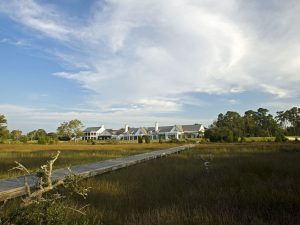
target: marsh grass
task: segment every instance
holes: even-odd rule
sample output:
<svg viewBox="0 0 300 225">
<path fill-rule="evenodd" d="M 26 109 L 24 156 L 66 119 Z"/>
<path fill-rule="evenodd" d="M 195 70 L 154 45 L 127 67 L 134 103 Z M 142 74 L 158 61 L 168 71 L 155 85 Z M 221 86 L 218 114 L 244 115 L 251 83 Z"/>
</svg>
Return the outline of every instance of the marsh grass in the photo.
<svg viewBox="0 0 300 225">
<path fill-rule="evenodd" d="M 65 224 L 140 225 L 152 225 L 156 224 L 177 225 L 187 224 L 192 225 L 263 225 L 267 224 L 278 225 L 300 225 L 300 145 L 291 143 L 279 144 L 259 143 L 261 144 L 227 144 L 199 145 L 195 148 L 164 158 L 151 161 L 82 181 L 84 186 L 92 187 L 86 202 L 74 197 L 69 204 L 79 207 L 89 203 L 86 217 L 69 212 L 65 216 Z M 202 158 L 207 158 L 210 154 L 214 155 L 208 174 L 205 169 Z M 12 202 L 10 208 L 16 203 Z"/>
<path fill-rule="evenodd" d="M 130 144 L 98 145 L 69 144 L 49 145 L 15 144 L 0 144 L 0 178 L 6 178 L 21 175 L 20 171 L 8 171 L 16 164 L 13 162 L 17 161 L 25 165 L 29 169 L 34 169 L 38 168 L 49 159 L 49 156 L 54 155 L 58 150 L 62 152 L 54 167 L 60 168 L 87 163 L 132 155 L 154 150 L 177 146 L 173 144 Z"/>
<path fill-rule="evenodd" d="M 90 204 L 86 218 L 67 220 L 70 224 L 76 220 L 79 224 L 85 220 L 90 224 L 110 224 L 114 225 L 123 224 L 146 225 L 161 224 L 180 225 L 184 224 L 195 225 L 204 224 L 217 225 L 222 224 L 235 225 L 258 224 L 291 225 L 300 224 L 300 145 L 285 145 L 264 146 L 242 145 L 223 145 L 200 147 L 175 155 L 141 164 L 108 174 L 83 181 L 85 185 L 93 187 L 86 201 Z M 210 154 L 214 154 L 214 158 L 211 163 L 210 174 L 206 172 L 201 157 L 206 157 Z M 74 199 L 73 204 L 85 204 L 78 199 Z M 287 151 L 288 147 L 292 151 Z"/>
</svg>

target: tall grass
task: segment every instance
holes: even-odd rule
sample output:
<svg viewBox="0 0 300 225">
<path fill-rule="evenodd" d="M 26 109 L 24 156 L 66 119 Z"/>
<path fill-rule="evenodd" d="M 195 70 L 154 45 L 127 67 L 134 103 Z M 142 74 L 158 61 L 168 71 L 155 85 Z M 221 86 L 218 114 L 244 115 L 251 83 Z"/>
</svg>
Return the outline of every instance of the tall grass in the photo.
<svg viewBox="0 0 300 225">
<path fill-rule="evenodd" d="M 100 145 L 86 145 L 78 144 L 80 145 L 70 144 L 48 145 L 33 145 L 27 144 L 23 145 L 9 144 L 0 145 L 0 178 L 6 178 L 21 175 L 20 171 L 8 171 L 15 165 L 14 161 L 17 161 L 23 164 L 30 169 L 35 169 L 44 164 L 48 160 L 50 155 L 55 154 L 59 149 L 62 153 L 56 163 L 56 168 L 61 168 L 75 165 L 88 163 L 103 160 L 128 156 L 158 149 L 173 147 L 176 145 L 172 144 L 132 144 Z"/>
<path fill-rule="evenodd" d="M 88 224 L 110 224 L 114 225 L 123 224 L 145 225 L 160 224 L 180 225 L 187 224 L 194 225 L 204 224 L 215 225 L 224 224 L 243 225 L 250 224 L 257 225 L 261 224 L 288 225 L 300 224 L 300 165 L 300 145 L 289 145 L 290 151 L 287 151 L 288 145 L 273 146 L 273 150 L 268 146 L 260 146 L 265 151 L 252 147 L 231 145 L 227 146 L 219 146 L 211 146 L 210 149 L 197 148 L 165 158 L 149 162 L 84 181 L 85 185 L 93 187 L 86 202 L 90 205 L 86 218 L 73 217 L 66 220 L 71 224 L 76 220 L 79 224 L 86 220 Z M 208 157 L 209 153 L 214 155 L 209 172 L 207 174 L 201 158 Z M 85 204 L 78 199 L 74 199 L 73 204 Z"/>
<path fill-rule="evenodd" d="M 256 144 L 225 144 L 201 145 L 178 154 L 145 163 L 82 181 L 84 185 L 92 187 L 87 200 L 83 201 L 76 197 L 70 202 L 74 207 L 89 204 L 86 217 L 71 211 L 65 215 L 65 224 L 140 225 L 152 225 L 156 224 L 177 225 L 187 224 L 192 225 L 251 225 L 296 225 L 300 224 L 300 165 L 300 144 L 274 144 L 264 143 Z M 211 154 L 214 156 L 208 173 L 202 160 Z"/>
</svg>

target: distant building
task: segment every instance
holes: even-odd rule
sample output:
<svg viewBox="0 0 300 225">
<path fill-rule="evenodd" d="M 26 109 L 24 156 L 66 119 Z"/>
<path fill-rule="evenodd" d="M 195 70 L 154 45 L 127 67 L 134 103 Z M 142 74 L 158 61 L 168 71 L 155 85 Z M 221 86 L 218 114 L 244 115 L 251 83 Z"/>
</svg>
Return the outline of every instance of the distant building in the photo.
<svg viewBox="0 0 300 225">
<path fill-rule="evenodd" d="M 105 130 L 104 125 L 103 125 L 99 127 L 89 127 L 84 130 L 83 133 L 84 134 L 82 139 L 85 140 L 97 140 L 101 133 L 103 133 Z"/>
<path fill-rule="evenodd" d="M 183 125 L 163 126 L 159 127 L 157 121 L 154 127 L 148 127 L 130 128 L 126 123 L 125 127 L 117 130 L 109 129 L 105 129 L 103 125 L 99 127 L 88 127 L 83 131 L 84 135 L 82 138 L 84 140 L 105 140 L 109 139 L 126 140 L 137 140 L 139 136 L 149 136 L 153 140 L 162 139 L 166 140 L 174 138 L 178 139 L 183 138 L 194 138 L 203 136 L 205 130 L 204 126 L 200 124 L 188 125 Z"/>
</svg>

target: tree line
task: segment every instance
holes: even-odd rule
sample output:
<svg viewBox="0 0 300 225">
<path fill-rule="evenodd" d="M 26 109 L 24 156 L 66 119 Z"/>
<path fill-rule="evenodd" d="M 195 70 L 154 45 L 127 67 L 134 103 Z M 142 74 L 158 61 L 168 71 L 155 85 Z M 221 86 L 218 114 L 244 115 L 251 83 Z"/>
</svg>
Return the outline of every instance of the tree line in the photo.
<svg viewBox="0 0 300 225">
<path fill-rule="evenodd" d="M 294 107 L 285 111 L 281 111 L 277 112 L 275 117 L 269 113 L 269 110 L 264 108 L 260 108 L 255 111 L 251 110 L 244 112 L 244 115 L 241 115 L 237 112 L 232 111 L 228 111 L 224 114 L 220 113 L 216 121 L 208 127 L 205 132 L 205 137 L 213 141 L 219 141 L 230 142 L 243 141 L 247 137 L 276 137 L 276 141 L 282 141 L 286 140 L 285 135 L 296 136 L 300 136 L 300 108 Z"/>
<path fill-rule="evenodd" d="M 43 129 L 39 129 L 31 131 L 25 134 L 20 130 L 15 130 L 9 131 L 7 128 L 7 120 L 4 115 L 0 115 L 0 144 L 8 140 L 8 139 L 14 142 L 19 142 L 26 143 L 29 141 L 34 141 L 40 144 L 56 144 L 59 140 L 68 141 L 73 139 L 75 140 L 81 136 L 82 136 L 82 131 L 83 125 L 81 121 L 77 119 L 74 119 L 68 122 L 62 122 L 55 132 L 48 133 Z"/>
<path fill-rule="evenodd" d="M 294 107 L 285 111 L 278 111 L 275 116 L 269 113 L 269 110 L 264 108 L 260 108 L 256 110 L 248 110 L 241 116 L 238 112 L 228 111 L 224 114 L 220 113 L 217 118 L 205 131 L 205 137 L 211 141 L 218 141 L 231 142 L 242 141 L 247 137 L 275 137 L 279 141 L 285 140 L 285 135 L 294 136 L 300 136 L 300 108 Z M 81 121 L 77 119 L 74 119 L 68 122 L 62 122 L 55 132 L 48 133 L 43 129 L 39 129 L 31 131 L 24 135 L 21 130 L 15 130 L 9 131 L 7 128 L 7 121 L 4 115 L 0 115 L 0 143 L 8 139 L 13 141 L 26 143 L 29 141 L 36 141 L 41 144 L 51 143 L 55 143 L 59 140 L 63 140 L 66 141 L 79 138 L 83 135 L 82 131 L 83 125 Z"/>
</svg>

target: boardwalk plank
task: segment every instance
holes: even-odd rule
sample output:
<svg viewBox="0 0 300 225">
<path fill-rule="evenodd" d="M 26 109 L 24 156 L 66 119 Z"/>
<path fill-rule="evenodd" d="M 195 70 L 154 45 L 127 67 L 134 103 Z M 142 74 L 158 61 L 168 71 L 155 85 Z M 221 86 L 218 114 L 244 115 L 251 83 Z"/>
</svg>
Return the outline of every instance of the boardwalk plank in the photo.
<svg viewBox="0 0 300 225">
<path fill-rule="evenodd" d="M 89 164 L 81 165 L 70 167 L 71 171 L 84 177 L 90 177 L 98 175 L 133 165 L 139 163 L 150 160 L 154 159 L 182 151 L 187 148 L 193 147 L 193 145 L 186 145 L 182 146 L 172 148 L 154 151 L 122 158 L 112 159 L 93 163 Z M 24 186 L 24 176 L 19 177 L 4 179 L 0 179 L 0 202 L 5 200 L 22 196 L 26 194 L 26 190 Z M 53 179 L 56 180 L 61 179 L 71 172 L 66 168 L 62 169 L 58 169 L 53 171 Z M 33 175 L 27 175 L 26 179 L 30 187 L 34 187 L 36 183 L 36 177 Z"/>
</svg>

